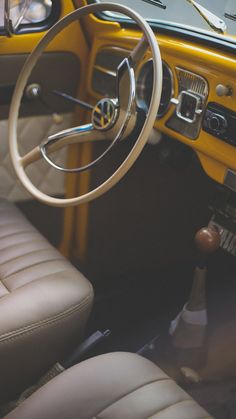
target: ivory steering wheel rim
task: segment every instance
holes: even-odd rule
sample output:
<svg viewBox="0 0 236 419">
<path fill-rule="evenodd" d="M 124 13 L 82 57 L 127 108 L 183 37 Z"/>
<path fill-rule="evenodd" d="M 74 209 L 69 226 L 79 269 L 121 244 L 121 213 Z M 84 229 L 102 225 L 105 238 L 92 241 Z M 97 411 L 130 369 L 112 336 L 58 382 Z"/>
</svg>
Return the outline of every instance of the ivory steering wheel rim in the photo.
<svg viewBox="0 0 236 419">
<path fill-rule="evenodd" d="M 162 87 L 162 62 L 159 47 L 155 36 L 149 25 L 140 15 L 129 8 L 115 3 L 98 3 L 85 6 L 74 11 L 62 19 L 53 26 L 40 41 L 31 53 L 21 71 L 16 84 L 10 108 L 9 121 L 9 149 L 12 162 L 14 168 L 17 176 L 21 183 L 32 196 L 43 203 L 53 206 L 60 207 L 65 207 L 77 205 L 92 201 L 105 193 L 119 182 L 132 166 L 140 154 L 146 143 L 155 122 L 160 102 Z M 55 198 L 40 191 L 31 181 L 26 173 L 18 150 L 17 129 L 17 125 L 21 100 L 29 77 L 33 69 L 39 58 L 47 46 L 57 34 L 67 27 L 71 23 L 91 13 L 103 12 L 107 11 L 125 14 L 136 22 L 142 31 L 146 41 L 151 51 L 153 62 L 153 82 L 152 95 L 148 112 L 140 133 L 134 145 L 128 155 L 112 175 L 97 187 L 82 195 L 71 198 Z"/>
</svg>

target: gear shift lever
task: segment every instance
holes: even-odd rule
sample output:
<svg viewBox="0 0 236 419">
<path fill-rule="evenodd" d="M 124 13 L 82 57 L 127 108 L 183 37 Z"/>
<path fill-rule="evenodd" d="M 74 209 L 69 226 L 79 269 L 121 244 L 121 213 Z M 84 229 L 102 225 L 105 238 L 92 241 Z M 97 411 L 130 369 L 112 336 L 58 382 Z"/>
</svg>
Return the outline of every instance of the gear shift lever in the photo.
<svg viewBox="0 0 236 419">
<path fill-rule="evenodd" d="M 205 262 L 204 264 L 205 266 L 207 254 L 208 255 L 215 252 L 219 248 L 220 244 L 220 235 L 217 229 L 212 227 L 204 227 L 197 232 L 194 239 L 196 246 L 198 249 L 202 258 L 202 262 L 203 262 L 205 258 Z M 202 264 L 200 261 L 200 265 Z"/>
<path fill-rule="evenodd" d="M 199 252 L 197 265 L 194 272 L 193 283 L 191 291 L 189 300 L 186 306 L 187 309 L 192 311 L 199 310 L 203 308 L 205 309 L 206 303 L 205 289 L 205 285 L 207 270 L 207 262 L 208 256 L 218 250 L 220 243 L 220 235 L 217 229 L 210 227 L 204 227 L 197 232 L 194 239 L 197 248 Z"/>
<path fill-rule="evenodd" d="M 207 321 L 206 298 L 205 286 L 207 270 L 206 264 L 207 264 L 208 255 L 213 253 L 220 247 L 220 235 L 217 229 L 210 227 L 205 227 L 198 231 L 195 236 L 194 240 L 199 253 L 198 258 L 197 265 L 194 272 L 193 283 L 189 299 L 181 312 L 171 324 L 170 333 L 172 336 L 172 343 L 178 353 L 178 364 L 182 367 L 181 370 L 184 376 L 195 382 L 194 371 L 187 367 L 197 368 L 202 361 L 202 351 L 206 336 Z"/>
</svg>

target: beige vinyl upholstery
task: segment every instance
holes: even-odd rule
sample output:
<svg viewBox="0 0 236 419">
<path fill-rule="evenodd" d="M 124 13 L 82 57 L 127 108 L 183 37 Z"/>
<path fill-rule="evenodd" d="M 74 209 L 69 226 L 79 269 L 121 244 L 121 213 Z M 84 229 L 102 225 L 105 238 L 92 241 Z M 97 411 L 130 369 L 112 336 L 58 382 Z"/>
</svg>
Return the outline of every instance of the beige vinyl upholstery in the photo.
<svg viewBox="0 0 236 419">
<path fill-rule="evenodd" d="M 68 350 L 81 339 L 85 323 L 89 314 L 93 296 L 91 284 L 45 240 L 13 205 L 0 199 L 0 398 L 1 402 L 14 398 L 16 394 L 35 382 L 54 363 L 63 358 Z M 55 378 L 37 391 L 6 417 L 10 419 L 92 419 L 142 419 L 146 418 L 173 419 L 207 419 L 209 415 L 153 363 L 135 354 L 123 353 L 112 353 L 90 359 L 71 368 Z"/>
<path fill-rule="evenodd" d="M 87 360 L 71 368 L 55 378 L 39 390 L 5 418 L 8 419 L 110 419 L 144 419 L 148 418 L 157 419 L 211 419 L 210 415 L 203 409 L 172 380 L 153 363 L 135 354 L 125 353 L 111 353 Z"/>
<path fill-rule="evenodd" d="M 18 131 L 20 152 L 23 156 L 31 149 L 46 139 L 51 135 L 72 125 L 73 118 L 71 113 L 60 115 L 61 119 L 61 123 L 55 123 L 52 115 L 42 115 L 19 118 L 18 125 Z M 0 130 L 1 134 L 0 149 L 0 197 L 4 197 L 9 201 L 15 202 L 30 199 L 30 196 L 17 180 L 15 173 L 10 160 L 8 141 L 8 119 L 0 120 Z M 56 171 L 42 159 L 33 165 L 29 166 L 28 173 L 34 184 L 41 190 L 50 195 L 63 195 L 65 191 L 65 177 L 63 172 Z M 66 148 L 62 148 L 54 157 L 57 163 L 62 165 L 66 160 L 67 152 Z"/>
<path fill-rule="evenodd" d="M 36 380 L 56 361 L 60 360 L 72 348 L 74 344 L 80 342 L 85 324 L 89 314 L 93 298 L 93 291 L 89 282 L 55 249 L 48 242 L 27 220 L 15 206 L 4 200 L 0 200 L 0 403 L 11 397 Z"/>
</svg>

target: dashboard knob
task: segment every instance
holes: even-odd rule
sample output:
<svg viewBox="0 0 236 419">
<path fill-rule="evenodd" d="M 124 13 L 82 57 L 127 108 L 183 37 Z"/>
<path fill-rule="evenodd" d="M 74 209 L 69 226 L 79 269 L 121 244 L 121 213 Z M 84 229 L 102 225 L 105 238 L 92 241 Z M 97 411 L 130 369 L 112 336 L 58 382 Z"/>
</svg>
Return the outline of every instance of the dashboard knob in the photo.
<svg viewBox="0 0 236 419">
<path fill-rule="evenodd" d="M 208 129 L 209 127 L 211 131 L 217 134 L 223 134 L 227 130 L 228 124 L 227 120 L 223 115 L 217 114 L 212 112 L 208 117 L 207 119 L 207 123 Z"/>
<path fill-rule="evenodd" d="M 230 86 L 226 86 L 221 84 L 218 84 L 216 87 L 216 92 L 217 96 L 221 97 L 224 96 L 231 96 L 232 94 L 232 88 Z"/>
<path fill-rule="evenodd" d="M 25 96 L 29 99 L 34 100 L 39 98 L 40 96 L 41 90 L 41 86 L 37 83 L 32 83 L 27 86 L 25 90 Z"/>
</svg>

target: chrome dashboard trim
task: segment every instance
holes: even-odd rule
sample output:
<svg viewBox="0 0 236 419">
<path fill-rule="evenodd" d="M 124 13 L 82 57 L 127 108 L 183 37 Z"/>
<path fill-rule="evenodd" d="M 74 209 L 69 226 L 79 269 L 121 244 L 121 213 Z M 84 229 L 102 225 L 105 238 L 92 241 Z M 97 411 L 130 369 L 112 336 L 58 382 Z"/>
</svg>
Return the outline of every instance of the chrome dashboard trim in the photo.
<svg viewBox="0 0 236 419">
<path fill-rule="evenodd" d="M 193 93 L 189 91 L 186 91 L 182 90 L 178 97 L 178 103 L 176 109 L 176 113 L 178 117 L 188 123 L 192 123 L 196 122 L 197 116 L 201 115 L 202 111 L 201 106 L 202 102 L 202 98 Z M 182 100 L 184 94 L 195 99 L 196 99 L 196 105 L 193 119 L 186 117 L 183 116 L 181 112 Z"/>
<path fill-rule="evenodd" d="M 176 69 L 179 87 L 180 89 L 181 87 L 181 83 L 183 85 L 184 79 L 186 84 L 186 80 L 187 80 L 187 84 L 191 86 L 188 88 L 198 94 L 204 96 L 202 97 L 207 97 L 209 92 L 208 83 L 206 79 L 200 75 L 184 68 L 178 67 L 177 65 Z M 199 83 L 201 82 L 202 84 Z"/>
<path fill-rule="evenodd" d="M 174 111 L 171 116 L 166 123 L 167 127 L 175 131 L 180 133 L 191 140 L 195 140 L 198 136 L 200 132 L 202 125 L 202 120 L 207 101 L 209 90 L 208 84 L 207 80 L 200 75 L 186 69 L 177 66 L 175 69 L 176 71 L 178 83 L 178 97 L 171 98 L 171 103 L 176 106 Z M 184 92 L 195 97 L 197 100 L 197 105 L 194 120 L 191 120 L 182 116 L 180 112 L 181 102 L 181 98 L 182 92 Z"/>
<path fill-rule="evenodd" d="M 169 74 L 171 81 L 171 93 L 170 100 L 168 106 L 165 111 L 164 113 L 158 114 L 158 118 L 163 117 L 168 111 L 170 107 L 172 98 L 173 98 L 175 90 L 174 76 L 172 71 L 169 65 L 163 60 L 162 61 L 163 65 L 165 66 Z"/>
<path fill-rule="evenodd" d="M 167 70 L 170 77 L 171 85 L 171 93 L 169 102 L 167 107 L 166 107 L 162 113 L 158 111 L 157 118 L 158 119 L 162 118 L 168 111 L 170 107 L 172 99 L 174 95 L 174 86 L 175 88 L 174 80 L 174 76 L 172 71 L 170 67 L 166 62 L 167 61 L 162 60 L 162 63 L 166 70 Z M 148 63 L 152 63 L 152 58 L 151 58 L 141 63 L 143 64 L 139 67 L 137 74 L 137 82 L 138 86 L 137 90 L 140 91 L 144 91 L 145 89 L 145 78 L 146 78 L 145 74 L 141 75 L 142 70 L 144 70 L 144 65 L 145 67 Z M 164 79 L 163 82 L 164 84 Z"/>
</svg>

